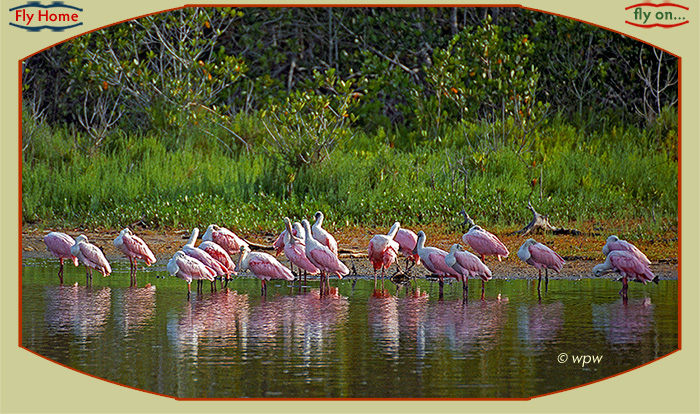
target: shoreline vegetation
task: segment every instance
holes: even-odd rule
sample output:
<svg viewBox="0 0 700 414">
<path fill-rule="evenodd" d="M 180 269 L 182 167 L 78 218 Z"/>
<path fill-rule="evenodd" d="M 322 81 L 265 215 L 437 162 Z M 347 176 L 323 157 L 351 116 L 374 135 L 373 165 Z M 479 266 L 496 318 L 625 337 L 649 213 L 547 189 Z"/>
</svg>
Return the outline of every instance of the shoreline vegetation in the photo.
<svg viewBox="0 0 700 414">
<path fill-rule="evenodd" d="M 554 225 L 581 230 L 579 238 L 535 236 L 560 243 L 566 254 L 577 257 L 575 245 L 601 243 L 611 233 L 659 253 L 646 253 L 661 261 L 678 256 L 678 61 L 673 56 L 623 36 L 565 18 L 512 8 L 203 8 L 193 7 L 141 18 L 81 36 L 28 58 L 23 65 L 22 124 L 22 224 L 25 231 L 61 230 L 114 232 L 125 227 L 163 234 L 217 223 L 249 238 L 264 240 L 280 232 L 285 215 L 296 221 L 323 210 L 329 230 L 358 237 L 385 232 L 395 220 L 410 229 L 425 229 L 429 237 L 459 241 L 462 208 L 476 223 L 502 237 L 525 226 L 532 217 L 528 202 Z M 337 29 L 327 33 L 315 30 L 322 21 Z"/>
</svg>

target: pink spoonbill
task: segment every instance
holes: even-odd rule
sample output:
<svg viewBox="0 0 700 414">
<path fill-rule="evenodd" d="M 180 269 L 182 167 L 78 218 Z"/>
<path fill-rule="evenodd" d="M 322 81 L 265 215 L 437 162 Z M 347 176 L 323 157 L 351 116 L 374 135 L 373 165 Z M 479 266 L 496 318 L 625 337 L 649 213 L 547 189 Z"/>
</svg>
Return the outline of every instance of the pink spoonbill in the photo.
<svg viewBox="0 0 700 414">
<path fill-rule="evenodd" d="M 233 232 L 227 228 L 212 224 L 211 226 L 210 224 L 202 237 L 202 241 L 211 241 L 221 246 L 225 251 L 231 255 L 239 254 L 241 246 L 249 247 L 247 243 Z"/>
<path fill-rule="evenodd" d="M 204 241 L 200 243 L 199 248 L 209 254 L 213 258 L 221 264 L 226 270 L 226 284 L 230 279 L 230 274 L 237 274 L 236 270 L 236 266 L 230 256 L 222 247 L 215 243 L 211 241 Z"/>
<path fill-rule="evenodd" d="M 288 217 L 284 217 L 285 227 L 286 229 L 284 233 L 284 245 L 283 250 L 285 255 L 291 264 L 295 265 L 299 268 L 300 278 L 301 276 L 301 271 L 304 270 L 305 274 L 315 275 L 320 273 L 320 270 L 306 257 L 305 248 L 305 240 L 295 235 L 303 233 L 302 231 L 296 231 L 292 228 L 292 224 Z"/>
<path fill-rule="evenodd" d="M 192 280 L 209 280 L 210 282 L 214 282 L 216 274 L 212 269 L 206 266 L 198 260 L 185 254 L 182 250 L 176 252 L 167 264 L 167 269 L 170 275 L 184 280 L 188 286 L 188 298 L 190 297 L 191 291 L 191 284 Z"/>
<path fill-rule="evenodd" d="M 312 237 L 325 246 L 336 256 L 338 255 L 338 248 L 337 243 L 334 237 L 327 231 L 321 227 L 324 219 L 323 213 L 318 210 L 315 214 L 315 221 L 312 227 Z M 310 238 L 307 234 L 306 239 Z"/>
<path fill-rule="evenodd" d="M 627 299 L 628 278 L 632 278 L 645 284 L 650 281 L 658 284 L 658 277 L 652 273 L 648 265 L 640 258 L 633 253 L 621 250 L 614 250 L 609 252 L 604 263 L 597 265 L 592 269 L 595 276 L 600 276 L 608 272 L 618 272 L 622 277 L 623 289 L 619 292 L 623 298 Z"/>
<path fill-rule="evenodd" d="M 84 235 L 80 235 L 75 239 L 75 243 L 71 248 L 72 255 L 76 256 L 79 260 L 86 268 L 86 280 L 88 285 L 91 285 L 92 279 L 92 268 L 98 271 L 105 277 L 111 273 L 111 267 L 100 248 L 88 242 L 88 238 Z"/>
<path fill-rule="evenodd" d="M 293 281 L 294 277 L 291 271 L 283 265 L 273 256 L 267 253 L 261 252 L 251 252 L 247 246 L 242 246 L 240 252 L 238 266 L 239 271 L 248 270 L 259 279 L 261 280 L 261 294 L 266 295 L 267 288 L 266 281 L 271 279 Z"/>
<path fill-rule="evenodd" d="M 451 267 L 460 274 L 465 296 L 468 291 L 468 277 L 480 277 L 482 280 L 482 289 L 481 298 L 484 298 L 485 281 L 491 280 L 492 276 L 490 269 L 475 255 L 465 250 L 458 244 L 453 244 L 448 254 L 445 259 L 446 264 Z"/>
<path fill-rule="evenodd" d="M 348 274 L 349 270 L 345 264 L 326 246 L 322 244 L 313 237 L 309 222 L 305 218 L 301 224 L 304 229 L 305 237 L 305 253 L 310 262 L 314 264 L 321 272 L 320 289 L 322 295 L 326 290 L 330 292 L 330 286 L 328 282 L 328 278 L 329 274 L 336 274 L 339 279 Z"/>
<path fill-rule="evenodd" d="M 434 247 L 425 247 L 426 236 L 423 231 L 419 231 L 417 235 L 417 243 L 414 252 L 418 254 L 421 262 L 425 268 L 433 274 L 437 275 L 439 279 L 440 292 L 440 296 L 442 296 L 443 286 L 443 277 L 447 276 L 459 279 L 461 275 L 446 263 L 447 252 L 441 249 Z"/>
<path fill-rule="evenodd" d="M 407 258 L 406 271 L 407 271 L 420 261 L 418 254 L 413 252 L 416 246 L 417 240 L 417 234 L 411 230 L 404 228 L 400 228 L 396 234 L 394 239 L 399 245 L 399 252 Z M 412 262 L 412 264 L 409 268 L 408 261 Z"/>
<path fill-rule="evenodd" d="M 58 274 L 60 282 L 60 284 L 63 284 L 63 272 L 64 258 L 73 261 L 74 265 L 78 267 L 78 259 L 71 251 L 71 247 L 75 244 L 75 240 L 70 236 L 64 233 L 58 232 L 50 232 L 43 239 L 48 251 L 54 256 L 59 259 L 60 265 Z"/>
<path fill-rule="evenodd" d="M 374 273 L 375 289 L 377 280 L 376 277 L 377 270 L 381 269 L 382 284 L 385 276 L 385 269 L 388 269 L 395 261 L 400 248 L 399 243 L 394 240 L 395 237 L 400 227 L 400 223 L 395 221 L 387 235 L 379 234 L 372 237 L 369 243 L 368 250 L 368 257 L 374 268 Z"/>
<path fill-rule="evenodd" d="M 228 277 L 229 273 L 229 270 L 205 251 L 200 248 L 194 246 L 199 233 L 199 229 L 194 227 L 187 243 L 181 249 L 185 254 L 198 260 L 206 266 L 212 269 L 215 273 L 216 277 L 222 277 L 220 278 Z M 198 284 L 202 282 L 198 282 Z"/>
<path fill-rule="evenodd" d="M 465 224 L 469 223 L 471 226 L 467 233 L 462 236 L 462 240 L 472 248 L 480 257 L 482 262 L 485 262 L 485 255 L 491 255 L 496 256 L 500 262 L 502 257 L 507 257 L 509 252 L 505 245 L 498 239 L 498 237 L 477 225 L 473 221 L 463 209 L 462 213 L 465 217 Z"/>
<path fill-rule="evenodd" d="M 624 240 L 619 239 L 616 235 L 610 235 L 607 239 L 602 251 L 605 256 L 608 256 L 610 252 L 615 251 L 625 251 L 632 254 L 639 259 L 639 260 L 649 266 L 651 263 L 647 256 L 642 252 L 634 245 Z"/>
<path fill-rule="evenodd" d="M 559 273 L 565 263 L 564 259 L 558 254 L 545 245 L 530 238 L 525 241 L 518 251 L 518 257 L 526 263 L 535 267 L 538 271 L 538 291 L 539 291 L 541 280 L 541 270 L 545 269 L 545 292 L 547 291 L 548 281 L 548 269 L 551 269 Z"/>
<path fill-rule="evenodd" d="M 144 240 L 134 235 L 130 229 L 124 228 L 120 233 L 118 237 L 114 239 L 114 244 L 123 254 L 127 256 L 130 262 L 130 270 L 131 286 L 136 286 L 136 282 L 137 260 L 142 260 L 149 266 L 156 262 L 156 258 Z"/>
</svg>

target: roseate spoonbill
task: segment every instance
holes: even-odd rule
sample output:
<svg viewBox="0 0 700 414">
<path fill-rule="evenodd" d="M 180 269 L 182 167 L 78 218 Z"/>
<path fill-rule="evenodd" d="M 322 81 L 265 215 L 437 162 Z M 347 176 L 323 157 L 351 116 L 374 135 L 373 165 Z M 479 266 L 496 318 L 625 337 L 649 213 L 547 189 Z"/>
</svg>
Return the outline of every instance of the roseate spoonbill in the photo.
<svg viewBox="0 0 700 414">
<path fill-rule="evenodd" d="M 490 269 L 475 255 L 465 250 L 458 244 L 453 244 L 448 254 L 445 259 L 446 264 L 451 267 L 460 274 L 463 285 L 464 294 L 466 295 L 468 291 L 468 277 L 480 277 L 482 280 L 482 300 L 484 296 L 485 282 L 491 279 L 492 275 Z"/>
<path fill-rule="evenodd" d="M 547 291 L 548 281 L 548 269 L 551 269 L 559 273 L 565 263 L 564 259 L 558 254 L 545 245 L 530 238 L 525 241 L 518 251 L 518 257 L 526 263 L 535 267 L 538 271 L 539 276 L 538 281 L 538 291 L 539 291 L 541 280 L 541 270 L 545 269 L 545 292 Z"/>
<path fill-rule="evenodd" d="M 131 286 L 135 286 L 136 282 L 137 260 L 142 260 L 149 266 L 156 262 L 156 258 L 146 243 L 140 238 L 134 235 L 130 229 L 124 228 L 120 233 L 118 237 L 114 239 L 114 244 L 123 254 L 127 256 L 130 262 L 130 270 Z"/>
<path fill-rule="evenodd" d="M 248 244 L 229 229 L 212 224 L 211 226 L 210 224 L 202 237 L 202 241 L 211 241 L 220 245 L 225 251 L 231 255 L 238 254 L 242 245 L 248 247 Z"/>
<path fill-rule="evenodd" d="M 647 256 L 642 252 L 634 245 L 624 240 L 619 239 L 616 235 L 610 235 L 607 239 L 602 251 L 605 256 L 608 256 L 609 253 L 613 251 L 625 251 L 631 253 L 647 265 L 650 265 L 651 263 Z"/>
<path fill-rule="evenodd" d="M 226 284 L 230 279 L 230 274 L 237 274 L 236 270 L 236 266 L 230 256 L 222 247 L 215 243 L 211 241 L 204 241 L 200 243 L 199 248 L 209 254 L 213 258 L 219 262 L 227 271 L 226 276 Z"/>
<path fill-rule="evenodd" d="M 592 269 L 595 276 L 600 276 L 608 272 L 616 272 L 622 275 L 622 289 L 619 293 L 623 298 L 627 298 L 628 278 L 633 278 L 645 284 L 650 280 L 658 284 L 658 277 L 653 274 L 647 264 L 640 258 L 631 252 L 619 250 L 611 250 L 608 254 L 604 263 L 597 265 Z"/>
<path fill-rule="evenodd" d="M 286 229 L 284 235 L 285 235 L 284 246 L 283 250 L 290 263 L 297 266 L 301 276 L 301 270 L 305 270 L 305 274 L 315 275 L 320 273 L 320 270 L 306 257 L 305 248 L 305 243 L 303 239 L 296 236 L 295 234 L 299 234 L 292 227 L 292 225 L 288 217 L 284 217 L 284 220 Z"/>
<path fill-rule="evenodd" d="M 199 233 L 199 229 L 194 227 L 188 241 L 181 249 L 185 254 L 198 260 L 206 266 L 212 269 L 217 277 L 223 278 L 228 276 L 229 272 L 227 268 L 202 249 L 194 246 Z M 198 284 L 202 282 L 198 282 Z"/>
<path fill-rule="evenodd" d="M 61 284 L 63 284 L 63 271 L 64 259 L 72 260 L 75 266 L 78 266 L 78 258 L 71 253 L 71 247 L 75 244 L 75 240 L 70 236 L 64 233 L 58 232 L 50 232 L 43 239 L 48 251 L 54 256 L 59 259 L 60 265 L 58 275 Z"/>
<path fill-rule="evenodd" d="M 238 266 L 239 271 L 246 270 L 250 270 L 257 278 L 261 280 L 261 295 L 266 295 L 266 281 L 272 279 L 293 281 L 294 277 L 291 271 L 280 263 L 275 257 L 267 253 L 259 252 L 251 252 L 249 248 L 245 245 L 241 247 Z"/>
<path fill-rule="evenodd" d="M 416 233 L 408 229 L 400 228 L 393 239 L 399 244 L 399 252 L 407 258 L 406 271 L 407 271 L 416 264 L 420 260 L 418 254 L 414 252 L 417 240 L 417 236 Z M 408 263 L 409 261 L 413 263 L 411 265 L 409 268 Z"/>
<path fill-rule="evenodd" d="M 338 248 L 337 243 L 334 237 L 327 231 L 321 227 L 324 219 L 323 213 L 318 210 L 315 214 L 315 218 L 316 220 L 312 227 L 312 235 L 314 239 L 315 239 L 323 245 L 329 248 L 332 253 L 336 256 L 338 255 Z M 308 239 L 310 238 L 308 235 L 304 237 Z"/>
<path fill-rule="evenodd" d="M 99 271 L 105 277 L 111 273 L 111 267 L 100 248 L 88 242 L 88 238 L 84 235 L 80 235 L 75 239 L 75 243 L 71 248 L 72 255 L 76 256 L 82 264 L 86 266 L 86 280 L 88 285 L 91 285 L 92 279 L 92 269 Z"/>
<path fill-rule="evenodd" d="M 184 280 L 188 286 L 188 300 L 191 293 L 191 284 L 192 280 L 209 280 L 210 282 L 214 282 L 216 274 L 212 269 L 206 266 L 198 260 L 185 254 L 182 250 L 178 250 L 169 261 L 167 265 L 167 269 L 170 275 Z"/>
<path fill-rule="evenodd" d="M 388 269 L 395 260 L 400 247 L 398 243 L 394 239 L 400 227 L 400 223 L 395 221 L 387 235 L 379 234 L 372 237 L 369 243 L 368 250 L 368 257 L 374 268 L 374 273 L 375 289 L 377 280 L 376 276 L 377 270 L 381 269 L 382 277 L 382 284 L 385 276 L 385 269 Z"/>
<path fill-rule="evenodd" d="M 496 256 L 500 262 L 502 257 L 507 257 L 509 252 L 505 245 L 493 234 L 474 224 L 462 237 L 462 240 L 467 244 L 480 256 L 481 260 L 485 262 L 485 255 L 491 255 Z"/>
<path fill-rule="evenodd" d="M 439 279 L 440 292 L 440 296 L 442 296 L 443 284 L 443 277 L 446 276 L 456 278 L 458 279 L 461 275 L 451 267 L 446 264 L 445 260 L 448 254 L 446 251 L 435 247 L 425 247 L 426 236 L 423 231 L 419 231 L 417 235 L 417 241 L 414 253 L 418 254 L 421 262 L 426 269 L 432 273 L 437 275 Z"/>
<path fill-rule="evenodd" d="M 277 256 L 284 251 L 285 243 L 285 238 L 287 233 L 287 229 L 285 228 L 279 235 L 275 241 L 273 242 L 273 246 L 275 249 L 275 256 Z M 298 237 L 299 237 L 299 234 L 296 229 L 292 228 L 292 235 Z"/>
<path fill-rule="evenodd" d="M 498 237 L 477 225 L 473 221 L 463 209 L 461 212 L 465 219 L 462 225 L 470 224 L 469 231 L 462 236 L 462 240 L 472 248 L 480 257 L 481 261 L 485 263 L 485 255 L 493 255 L 497 257 L 500 263 L 502 257 L 507 257 L 509 252 L 505 245 L 498 239 Z"/>
<path fill-rule="evenodd" d="M 322 244 L 313 237 L 309 222 L 305 219 L 301 222 L 305 235 L 305 253 L 310 262 L 314 264 L 320 271 L 321 275 L 320 288 L 322 295 L 327 287 L 330 292 L 328 278 L 328 274 L 336 274 L 340 280 L 343 276 L 349 274 L 349 270 L 345 264 L 326 246 Z"/>
</svg>

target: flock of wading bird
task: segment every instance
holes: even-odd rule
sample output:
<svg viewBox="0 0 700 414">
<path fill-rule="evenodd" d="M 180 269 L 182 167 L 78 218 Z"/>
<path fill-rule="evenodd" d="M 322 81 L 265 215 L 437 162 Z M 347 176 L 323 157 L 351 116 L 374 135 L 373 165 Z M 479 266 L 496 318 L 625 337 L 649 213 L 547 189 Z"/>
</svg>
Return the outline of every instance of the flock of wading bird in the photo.
<svg viewBox="0 0 700 414">
<path fill-rule="evenodd" d="M 172 256 L 167 265 L 168 274 L 185 280 L 188 285 L 188 298 L 191 292 L 191 281 L 198 280 L 198 292 L 202 292 L 202 281 L 211 281 L 213 291 L 217 278 L 222 285 L 239 272 L 247 270 L 261 280 L 261 294 L 266 295 L 266 281 L 271 279 L 290 281 L 295 279 L 293 272 L 275 258 L 283 252 L 292 267 L 298 267 L 297 276 L 320 275 L 320 294 L 330 291 L 329 276 L 336 275 L 339 279 L 349 274 L 349 268 L 338 258 L 338 246 L 334 237 L 322 227 L 324 215 L 317 211 L 313 226 L 306 219 L 292 224 L 288 217 L 284 218 L 285 229 L 274 242 L 275 256 L 264 252 L 252 252 L 247 242 L 228 229 L 215 225 L 209 225 L 199 246 L 194 246 L 200 231 L 195 227 L 187 243 Z M 459 244 L 453 244 L 449 252 L 433 247 L 426 246 L 426 234 L 422 231 L 416 232 L 400 227 L 400 222 L 395 222 L 387 234 L 379 234 L 372 237 L 368 247 L 368 259 L 373 264 L 375 288 L 377 283 L 377 272 L 381 270 L 382 284 L 387 270 L 396 262 L 397 274 L 405 275 L 414 265 L 421 263 L 432 275 L 438 276 L 441 294 L 444 277 L 450 277 L 462 282 L 465 298 L 468 290 L 468 277 L 482 278 L 481 298 L 484 296 L 484 282 L 492 278 L 491 270 L 485 265 L 485 256 L 508 257 L 509 251 L 498 237 L 469 221 L 470 229 L 461 238 L 476 254 L 467 251 Z M 622 290 L 618 293 L 627 299 L 628 279 L 645 283 L 651 281 L 658 283 L 658 278 L 651 272 L 649 259 L 636 246 L 615 236 L 609 236 L 602 250 L 606 258 L 604 263 L 596 265 L 593 269 L 595 277 L 614 271 L 622 276 Z M 111 274 L 111 267 L 100 248 L 90 243 L 85 235 L 79 235 L 76 240 L 64 233 L 52 232 L 43 238 L 47 248 L 60 262 L 58 277 L 63 284 L 63 259 L 70 259 L 77 266 L 80 261 L 86 268 L 87 283 L 91 285 L 93 268 L 104 276 Z M 520 259 L 538 270 L 538 293 L 540 288 L 543 269 L 545 272 L 545 292 L 548 284 L 548 269 L 560 273 L 565 261 L 561 256 L 545 245 L 529 238 L 518 249 L 517 255 Z M 146 243 L 126 227 L 114 241 L 114 245 L 129 259 L 132 287 L 136 284 L 137 259 L 149 266 L 157 260 Z M 401 269 L 397 260 L 398 254 L 406 257 L 405 269 Z M 237 265 L 230 257 L 239 254 Z"/>
</svg>

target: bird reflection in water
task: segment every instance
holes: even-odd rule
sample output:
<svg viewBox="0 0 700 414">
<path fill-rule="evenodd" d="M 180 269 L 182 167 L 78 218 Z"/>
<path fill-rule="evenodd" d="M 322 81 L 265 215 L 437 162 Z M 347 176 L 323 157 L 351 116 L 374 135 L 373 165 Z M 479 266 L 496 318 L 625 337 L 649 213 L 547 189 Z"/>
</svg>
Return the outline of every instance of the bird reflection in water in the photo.
<svg viewBox="0 0 700 414">
<path fill-rule="evenodd" d="M 83 342 L 89 342 L 90 338 L 98 336 L 104 332 L 106 323 L 109 317 L 111 309 L 111 290 L 108 286 L 97 289 L 91 287 L 72 285 L 68 286 L 61 285 L 57 286 L 47 286 L 45 296 L 47 309 L 45 313 L 46 322 L 51 333 L 64 333 L 71 332 Z"/>
<path fill-rule="evenodd" d="M 130 287 L 116 291 L 115 298 L 116 303 L 115 310 L 115 318 L 118 326 L 123 333 L 125 337 L 129 337 L 150 323 L 155 312 L 156 291 L 156 287 L 149 283 L 142 287 Z"/>
<path fill-rule="evenodd" d="M 654 323 L 654 306 L 649 297 L 645 297 L 638 300 L 631 300 L 621 299 L 609 304 L 592 304 L 592 310 L 593 328 L 603 334 L 609 344 L 619 346 L 633 345 L 642 342 L 651 331 Z"/>
<path fill-rule="evenodd" d="M 517 327 L 518 337 L 524 350 L 528 350 L 536 354 L 543 352 L 548 344 L 556 343 L 560 332 L 564 325 L 564 307 L 563 303 L 559 301 L 545 304 L 539 303 L 519 306 L 517 310 L 517 317 L 518 322 Z"/>
</svg>

